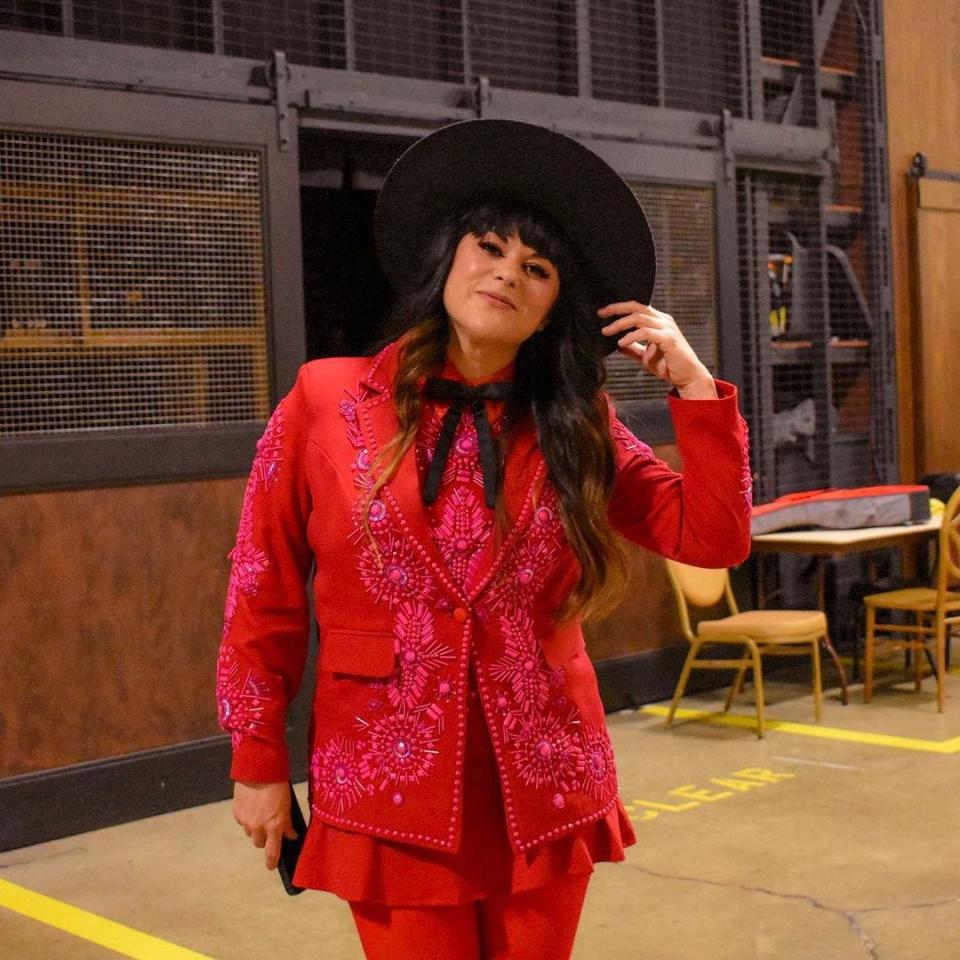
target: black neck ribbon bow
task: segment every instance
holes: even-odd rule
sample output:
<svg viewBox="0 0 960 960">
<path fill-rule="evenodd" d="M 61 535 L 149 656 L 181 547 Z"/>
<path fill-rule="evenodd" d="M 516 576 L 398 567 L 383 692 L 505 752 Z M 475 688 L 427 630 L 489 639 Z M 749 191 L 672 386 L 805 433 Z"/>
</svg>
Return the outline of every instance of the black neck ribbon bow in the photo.
<svg viewBox="0 0 960 960">
<path fill-rule="evenodd" d="M 435 377 L 428 379 L 425 386 L 426 393 L 433 398 L 450 401 L 450 406 L 443 419 L 440 433 L 422 492 L 422 501 L 431 506 L 437 499 L 440 483 L 448 458 L 455 433 L 463 412 L 467 407 L 471 408 L 477 433 L 480 463 L 483 476 L 485 502 L 491 510 L 495 506 L 499 480 L 499 464 L 486 409 L 486 400 L 505 400 L 509 397 L 512 385 L 509 381 L 498 381 L 476 386 L 471 386 L 455 380 Z"/>
</svg>

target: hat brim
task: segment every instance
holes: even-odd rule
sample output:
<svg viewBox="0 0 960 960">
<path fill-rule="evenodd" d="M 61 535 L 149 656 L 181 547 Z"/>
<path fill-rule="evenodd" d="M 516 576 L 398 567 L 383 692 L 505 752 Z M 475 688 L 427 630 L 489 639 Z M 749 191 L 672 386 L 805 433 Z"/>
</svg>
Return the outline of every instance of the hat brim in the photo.
<svg viewBox="0 0 960 960">
<path fill-rule="evenodd" d="M 444 126 L 411 145 L 397 160 L 387 175 L 377 200 L 374 230 L 376 249 L 386 275 L 396 289 L 403 289 L 418 270 L 427 243 L 443 218 L 485 196 L 507 196 L 541 208 L 556 220 L 577 248 L 590 273 L 589 290 L 595 309 L 610 303 L 634 299 L 648 305 L 654 286 L 656 267 L 655 247 L 648 221 L 632 189 L 614 169 L 590 149 L 570 137 L 533 124 L 501 119 L 472 119 Z M 604 337 L 598 330 L 610 320 L 597 320 L 597 347 L 603 355 L 615 351 L 618 337 Z"/>
</svg>

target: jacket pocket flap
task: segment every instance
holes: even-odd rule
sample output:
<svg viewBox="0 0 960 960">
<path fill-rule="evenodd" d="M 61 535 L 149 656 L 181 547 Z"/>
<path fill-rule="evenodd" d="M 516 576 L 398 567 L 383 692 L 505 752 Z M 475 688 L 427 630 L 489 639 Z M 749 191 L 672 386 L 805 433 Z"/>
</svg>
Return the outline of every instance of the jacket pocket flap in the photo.
<svg viewBox="0 0 960 960">
<path fill-rule="evenodd" d="M 390 633 L 381 632 L 377 633 L 344 629 L 326 631 L 321 640 L 319 654 L 320 670 L 361 676 L 386 677 L 393 672 L 396 660 L 394 635 Z"/>
</svg>

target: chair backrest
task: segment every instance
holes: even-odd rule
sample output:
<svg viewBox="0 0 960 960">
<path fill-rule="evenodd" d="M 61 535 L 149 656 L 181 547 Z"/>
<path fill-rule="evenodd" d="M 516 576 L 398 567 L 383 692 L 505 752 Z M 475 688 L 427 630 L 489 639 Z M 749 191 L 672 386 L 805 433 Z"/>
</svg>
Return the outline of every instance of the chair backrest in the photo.
<svg viewBox="0 0 960 960">
<path fill-rule="evenodd" d="M 951 496 L 946 504 L 939 534 L 938 549 L 937 581 L 938 601 L 943 602 L 943 596 L 950 587 L 960 582 L 960 487 Z"/>
<path fill-rule="evenodd" d="M 724 600 L 731 614 L 738 612 L 729 579 L 729 573 L 726 568 L 716 569 L 701 568 L 666 559 L 665 562 L 668 575 L 678 607 L 682 628 L 687 639 L 692 641 L 694 636 L 689 607 L 702 608 L 712 607 Z"/>
</svg>

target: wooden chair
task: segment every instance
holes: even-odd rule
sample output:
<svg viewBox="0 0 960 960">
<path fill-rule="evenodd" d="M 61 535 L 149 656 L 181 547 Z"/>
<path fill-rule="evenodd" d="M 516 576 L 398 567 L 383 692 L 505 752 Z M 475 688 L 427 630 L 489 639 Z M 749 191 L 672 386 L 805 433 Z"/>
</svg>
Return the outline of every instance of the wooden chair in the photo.
<svg viewBox="0 0 960 960">
<path fill-rule="evenodd" d="M 734 697 L 741 687 L 747 670 L 752 668 L 755 689 L 758 737 L 764 737 L 764 699 L 762 661 L 764 654 L 811 656 L 816 720 L 821 720 L 822 685 L 819 646 L 827 636 L 827 621 L 824 613 L 817 610 L 773 610 L 739 611 L 731 589 L 728 570 L 704 569 L 666 560 L 667 571 L 677 603 L 683 631 L 690 646 L 669 710 L 666 725 L 670 726 L 692 670 L 737 670 L 723 709 L 729 710 Z M 704 609 L 714 607 L 723 600 L 730 614 L 718 619 L 699 620 L 695 628 L 691 625 L 690 607 Z M 719 645 L 738 645 L 743 649 L 739 657 L 700 656 L 702 650 Z"/>
<path fill-rule="evenodd" d="M 923 654 L 931 655 L 928 641 L 933 640 L 932 660 L 937 683 L 937 703 L 939 713 L 944 711 L 944 680 L 947 664 L 946 647 L 947 635 L 960 621 L 960 592 L 949 589 L 960 582 L 960 489 L 957 489 L 946 504 L 938 537 L 937 561 L 934 587 L 916 587 L 872 594 L 863 597 L 866 610 L 866 631 L 864 661 L 864 701 L 870 702 L 873 690 L 874 664 L 878 633 L 901 635 L 901 639 L 882 637 L 879 641 L 890 648 L 911 651 L 916 691 L 921 689 Z M 878 610 L 898 611 L 912 615 L 912 623 L 877 622 Z"/>
</svg>

